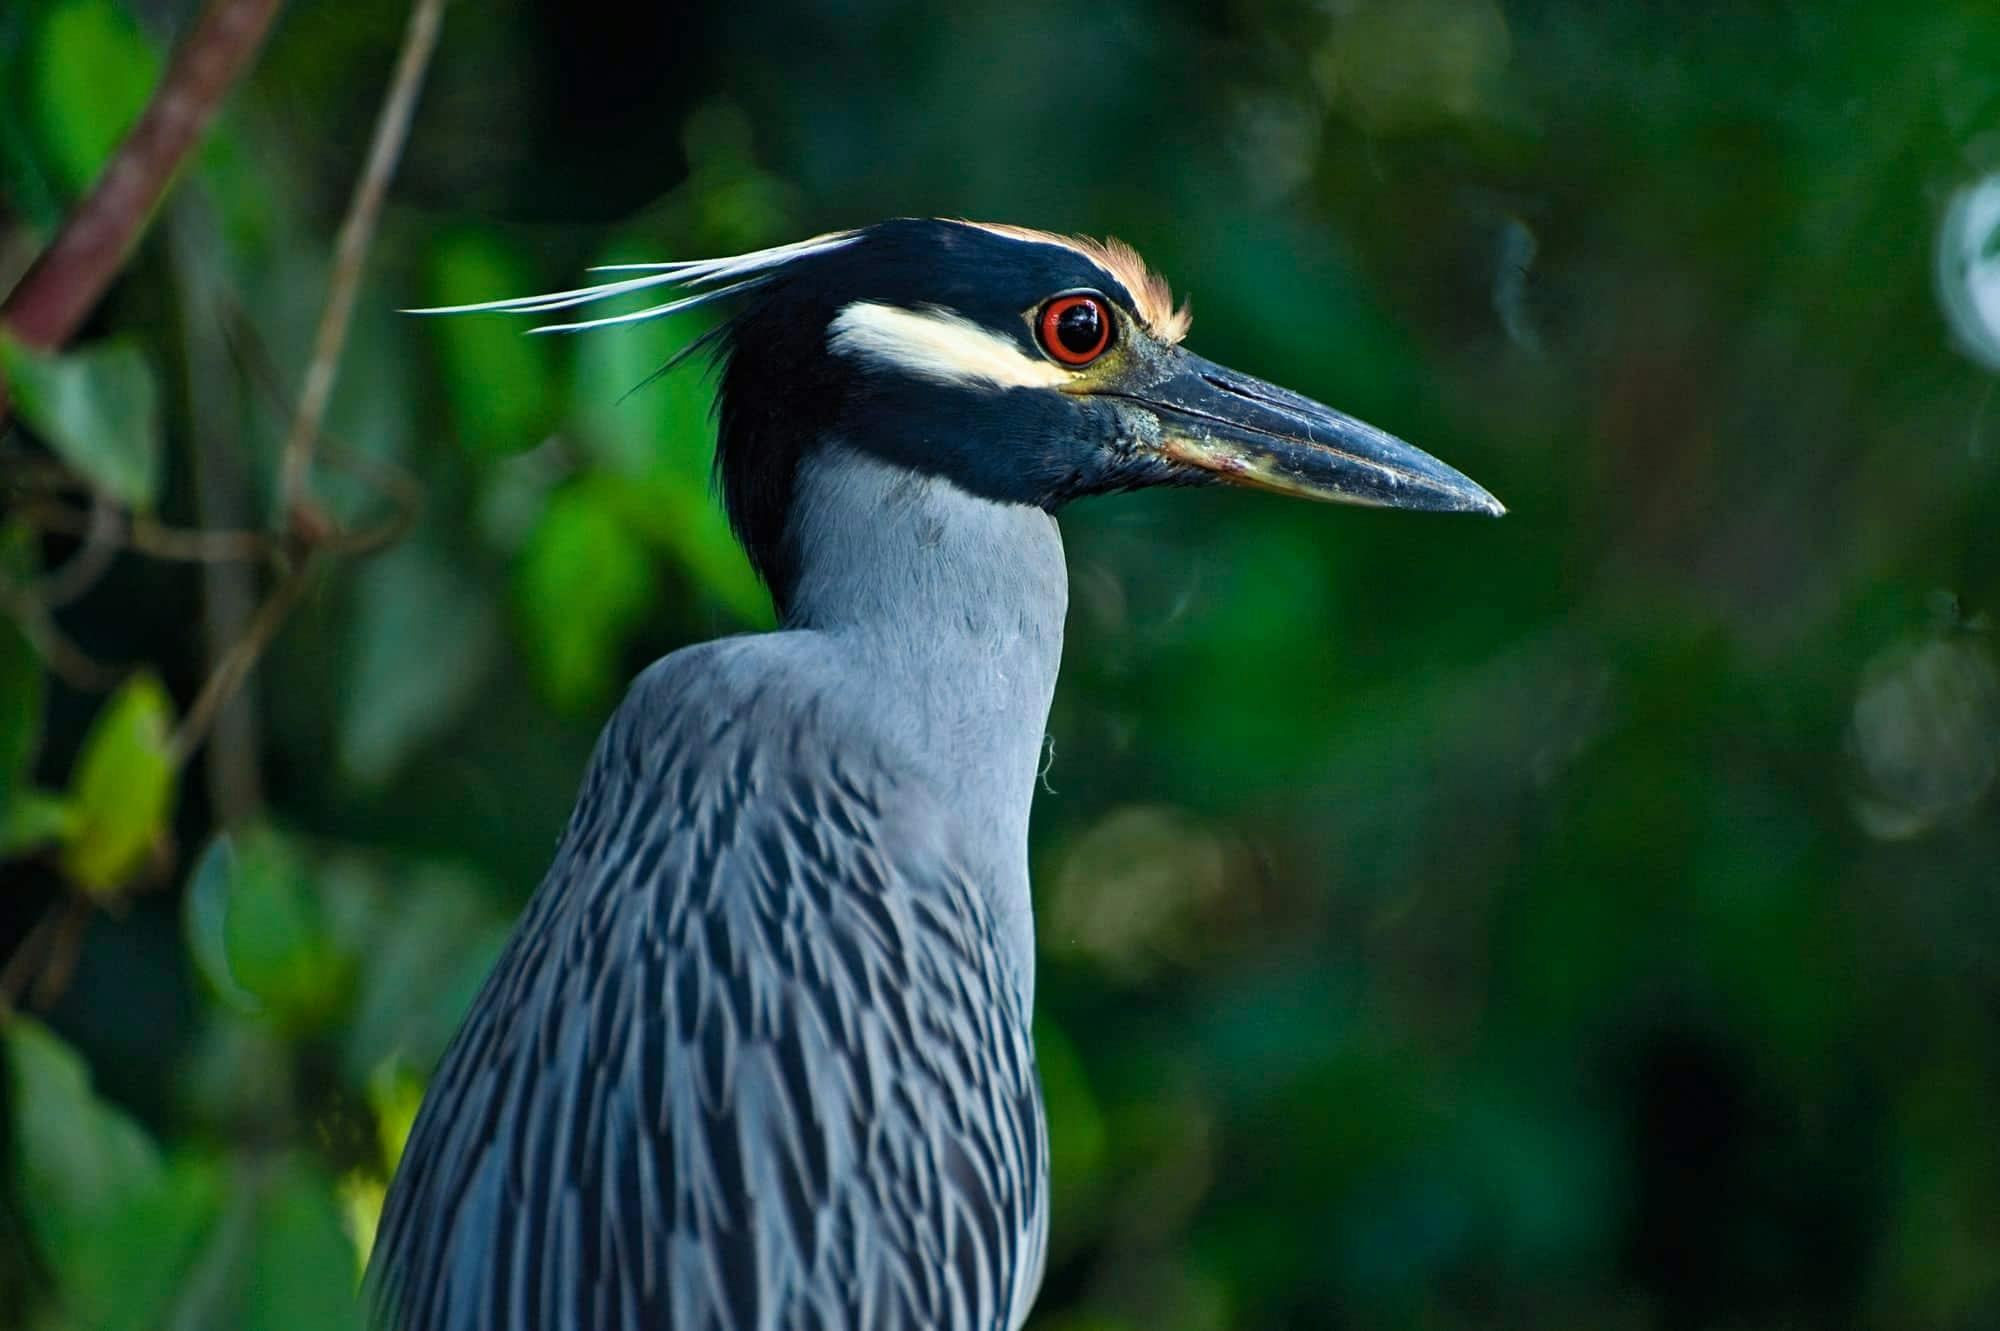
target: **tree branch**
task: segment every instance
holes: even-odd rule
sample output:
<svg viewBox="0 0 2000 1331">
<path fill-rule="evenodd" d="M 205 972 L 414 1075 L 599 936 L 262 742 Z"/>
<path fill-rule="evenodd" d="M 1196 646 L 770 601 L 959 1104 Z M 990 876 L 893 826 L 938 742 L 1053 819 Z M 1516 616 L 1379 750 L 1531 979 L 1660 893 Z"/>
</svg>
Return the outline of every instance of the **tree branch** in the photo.
<svg viewBox="0 0 2000 1331">
<path fill-rule="evenodd" d="M 170 758 L 175 767 L 183 766 L 197 749 L 218 715 L 276 636 L 292 609 L 304 596 L 319 570 L 324 556 L 310 555 L 287 575 L 259 607 L 244 632 L 218 660 L 167 746 Z"/>
<path fill-rule="evenodd" d="M 146 109 L 99 176 L 92 189 L 0 307 L 0 324 L 26 343 L 48 350 L 62 346 L 75 332 L 111 282 L 182 163 L 205 132 L 223 98 L 256 54 L 280 0 L 211 0 L 196 27 L 179 48 Z M 0 423 L 7 413 L 4 398 L 0 398 Z"/>
<path fill-rule="evenodd" d="M 323 312 L 295 414 L 283 449 L 279 487 L 283 528 L 290 531 L 304 516 L 312 455 L 331 394 L 367 252 L 386 191 L 407 136 L 425 70 L 438 36 L 445 0 L 415 0 L 396 69 L 378 116 L 366 164 L 357 184 L 339 234 Z"/>
<path fill-rule="evenodd" d="M 120 515 L 116 509 L 101 503 L 87 513 L 47 500 L 31 500 L 20 507 L 19 516 L 32 528 L 86 538 L 114 550 L 126 547 L 144 556 L 165 561 L 200 563 L 251 563 L 271 558 L 278 552 L 274 539 L 262 531 L 187 529 L 168 526 L 142 514 Z M 39 595 L 51 605 L 64 603 L 50 592 L 45 579 Z"/>
</svg>

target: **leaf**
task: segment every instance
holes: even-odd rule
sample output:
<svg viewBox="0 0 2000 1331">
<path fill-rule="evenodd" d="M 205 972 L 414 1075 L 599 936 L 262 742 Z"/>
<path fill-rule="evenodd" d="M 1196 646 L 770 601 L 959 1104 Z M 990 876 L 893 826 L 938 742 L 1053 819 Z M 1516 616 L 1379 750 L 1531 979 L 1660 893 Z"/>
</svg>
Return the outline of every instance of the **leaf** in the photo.
<svg viewBox="0 0 2000 1331">
<path fill-rule="evenodd" d="M 232 840 L 225 834 L 214 838 L 199 859 L 189 881 L 183 904 L 184 935 L 197 968 L 215 991 L 229 1005 L 248 1014 L 261 1010 L 261 1003 L 238 980 L 230 962 L 227 933 L 230 898 L 235 885 L 237 862 Z"/>
<path fill-rule="evenodd" d="M 74 835 L 80 821 L 76 807 L 61 795 L 27 786 L 15 788 L 4 809 L 0 809 L 0 859 L 28 853 L 50 843 L 63 841 Z"/>
<path fill-rule="evenodd" d="M 576 711 L 600 702 L 612 690 L 624 641 L 656 598 L 655 579 L 645 547 L 618 517 L 609 484 L 587 481 L 559 490 L 528 539 L 515 572 L 515 601 L 538 680 L 557 707 Z"/>
<path fill-rule="evenodd" d="M 267 827 L 252 827 L 240 832 L 234 840 L 233 871 L 226 876 L 225 900 L 221 907 L 221 938 L 227 976 L 284 1027 L 295 1030 L 315 1029 L 337 1006 L 346 991 L 347 963 L 334 946 L 304 857 L 289 839 Z"/>
<path fill-rule="evenodd" d="M 342 771 L 365 786 L 387 783 L 411 754 L 454 724 L 474 698 L 498 652 L 501 635 L 491 596 L 441 554 L 410 540 L 366 565 L 357 577 L 358 610 L 353 630 L 354 651 L 347 688 L 342 692 L 338 750 Z"/>
<path fill-rule="evenodd" d="M 28 1227 L 46 1260 L 61 1272 L 65 1258 L 122 1207 L 159 1183 L 163 1168 L 156 1146 L 135 1121 L 94 1094 L 85 1061 L 38 1022 L 16 1014 L 4 1022 L 6 1067 L 12 1106 L 14 1183 Z"/>
<path fill-rule="evenodd" d="M 192 1156 L 172 1160 L 159 1180 L 120 1205 L 76 1242 L 59 1278 L 64 1304 L 78 1325 L 97 1331 L 150 1331 L 160 1327 L 191 1324 L 183 1317 L 185 1296 L 202 1286 L 196 1270 L 215 1231 L 225 1192 L 220 1162 L 208 1157 Z"/>
<path fill-rule="evenodd" d="M 102 342 L 82 350 L 60 355 L 39 351 L 0 330 L 0 377 L 21 419 L 94 486 L 124 504 L 141 509 L 151 506 L 156 492 L 161 430 L 157 385 L 147 359 L 135 344 L 121 340 Z"/>
<path fill-rule="evenodd" d="M 357 1168 L 345 1172 L 337 1182 L 337 1196 L 343 1228 L 354 1248 L 357 1271 L 364 1273 L 378 1233 L 382 1209 L 386 1201 L 387 1182 L 372 1170 Z"/>
<path fill-rule="evenodd" d="M 553 426 L 557 403 L 553 346 L 548 339 L 525 336 L 528 325 L 516 318 L 488 316 L 441 317 L 427 322 L 440 353 L 443 381 L 461 444 L 477 456 L 492 458 L 515 453 L 541 443 Z M 448 233 L 433 254 L 430 300 L 439 305 L 470 303 L 535 290 L 535 276 L 529 264 L 514 250 L 484 231 L 461 229 Z"/>
<path fill-rule="evenodd" d="M 122 886 L 136 872 L 166 830 L 175 795 L 177 773 L 169 750 L 172 727 L 172 706 L 159 680 L 147 671 L 135 675 L 103 706 L 85 739 L 72 782 L 71 798 L 78 820 L 63 849 L 62 868 L 76 883 L 95 894 L 106 894 Z"/>
<path fill-rule="evenodd" d="M 392 1170 L 399 1165 L 422 1103 L 426 1087 L 424 1083 L 400 1065 L 392 1063 L 383 1066 L 370 1078 L 367 1090 L 369 1104 L 376 1117 L 378 1137 L 384 1163 Z"/>
<path fill-rule="evenodd" d="M 159 77 L 162 62 L 123 6 L 111 0 L 61 0 L 49 8 L 40 30 L 35 54 L 27 61 L 33 76 L 32 110 L 42 144 L 61 186 L 75 196 L 88 189 L 144 108 Z"/>
<path fill-rule="evenodd" d="M 367 1080 L 367 1098 L 375 1119 L 382 1166 L 390 1177 L 398 1167 L 422 1100 L 425 1085 L 396 1060 L 383 1063 Z M 382 1173 L 359 1167 L 340 1178 L 339 1190 L 346 1228 L 355 1245 L 358 1263 L 365 1268 L 377 1234 L 386 1191 Z"/>
<path fill-rule="evenodd" d="M 250 1255 L 247 1299 L 240 1325 L 245 1331 L 357 1331 L 361 1324 L 354 1292 L 357 1267 L 354 1247 L 343 1226 L 341 1210 L 332 1183 L 300 1157 L 291 1160 L 259 1207 L 257 1230 Z"/>
<path fill-rule="evenodd" d="M 775 622 L 769 597 L 705 482 L 655 480 L 619 491 L 614 500 L 634 531 L 675 557 L 681 568 L 739 622 L 749 627 L 770 628 Z"/>
</svg>

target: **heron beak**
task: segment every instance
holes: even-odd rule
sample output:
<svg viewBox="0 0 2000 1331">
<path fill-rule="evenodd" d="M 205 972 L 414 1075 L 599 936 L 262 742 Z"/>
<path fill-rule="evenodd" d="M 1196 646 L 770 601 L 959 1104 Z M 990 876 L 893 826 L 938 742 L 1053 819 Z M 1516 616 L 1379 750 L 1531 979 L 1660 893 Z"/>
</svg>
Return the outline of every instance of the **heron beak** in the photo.
<svg viewBox="0 0 2000 1331">
<path fill-rule="evenodd" d="M 1183 352 L 1169 376 L 1129 397 L 1158 417 L 1162 432 L 1153 450 L 1171 462 L 1211 473 L 1220 481 L 1311 499 L 1418 510 L 1504 514 L 1504 505 L 1467 476 L 1383 431 L 1300 395 Z"/>
</svg>

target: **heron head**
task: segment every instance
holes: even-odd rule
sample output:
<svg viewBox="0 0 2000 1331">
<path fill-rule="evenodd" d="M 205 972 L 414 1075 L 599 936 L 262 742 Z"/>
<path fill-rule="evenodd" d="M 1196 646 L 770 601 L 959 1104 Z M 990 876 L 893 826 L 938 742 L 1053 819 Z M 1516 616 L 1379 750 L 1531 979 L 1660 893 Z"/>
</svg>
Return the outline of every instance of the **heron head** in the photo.
<svg viewBox="0 0 2000 1331">
<path fill-rule="evenodd" d="M 1381 430 L 1303 396 L 1202 358 L 1183 347 L 1189 316 L 1130 248 L 1015 227 L 937 219 L 899 219 L 728 259 L 628 267 L 632 275 L 571 292 L 455 308 L 547 312 L 641 290 L 667 288 L 675 298 L 642 311 L 550 326 L 547 331 L 577 331 L 657 316 L 729 296 L 740 304 L 708 342 L 722 359 L 717 467 L 732 520 L 758 566 L 783 601 L 783 539 L 798 465 L 813 450 L 834 442 L 949 481 L 980 497 L 1055 509 L 1078 497 L 1156 485 L 1235 484 L 1307 498 L 1397 508 L 1501 514 L 1501 504 L 1465 475 Z"/>
</svg>

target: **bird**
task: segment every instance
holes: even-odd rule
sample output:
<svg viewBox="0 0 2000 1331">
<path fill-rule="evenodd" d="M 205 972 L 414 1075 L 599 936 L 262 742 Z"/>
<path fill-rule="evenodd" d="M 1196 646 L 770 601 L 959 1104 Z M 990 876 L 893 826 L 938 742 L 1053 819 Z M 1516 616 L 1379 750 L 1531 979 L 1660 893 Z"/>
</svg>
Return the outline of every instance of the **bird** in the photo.
<svg viewBox="0 0 2000 1331">
<path fill-rule="evenodd" d="M 386 1197 L 363 1288 L 372 1324 L 387 1331 L 1019 1331 L 1037 1294 L 1046 1258 L 1048 1143 L 1030 1031 L 1036 978 L 1027 830 L 1062 647 L 1068 582 L 1056 514 L 1072 500 L 1147 487 L 1230 484 L 1314 499 L 1418 510 L 1502 514 L 1500 502 L 1461 473 L 1378 428 L 1187 351 L 1188 311 L 1130 247 L 1010 225 L 905 217 L 722 259 L 638 265 L 574 290 L 430 311 L 547 314 L 647 292 L 660 304 L 536 329 L 581 334 L 722 301 L 731 313 L 682 354 L 710 353 L 717 369 L 715 474 L 733 529 L 771 595 L 779 627 L 682 647 L 643 670 L 602 731 L 552 863 L 432 1077 Z"/>
</svg>

